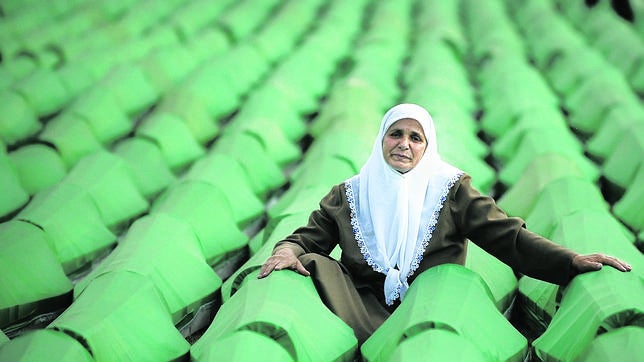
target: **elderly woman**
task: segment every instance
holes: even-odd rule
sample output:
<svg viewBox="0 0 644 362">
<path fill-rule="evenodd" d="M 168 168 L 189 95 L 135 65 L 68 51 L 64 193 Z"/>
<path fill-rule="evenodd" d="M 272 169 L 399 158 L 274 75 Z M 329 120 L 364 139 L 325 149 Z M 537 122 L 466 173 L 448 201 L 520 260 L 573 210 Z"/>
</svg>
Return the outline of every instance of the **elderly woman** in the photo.
<svg viewBox="0 0 644 362">
<path fill-rule="evenodd" d="M 443 161 L 438 154 L 433 120 L 425 109 L 415 104 L 399 104 L 385 114 L 371 154 L 359 174 L 333 187 L 320 203 L 320 208 L 311 213 L 308 224 L 276 244 L 272 254 L 262 266 L 259 278 L 267 277 L 274 270 L 290 269 L 311 277 L 325 305 L 350 326 L 361 344 L 380 326 L 399 304 L 415 277 L 432 266 L 447 263 L 465 264 L 467 240 L 472 241 L 514 269 L 526 275 L 556 284 L 565 285 L 577 274 L 600 269 L 605 264 L 622 271 L 629 271 L 631 267 L 618 259 L 600 254 L 580 255 L 527 230 L 522 219 L 507 216 L 490 197 L 483 195 L 472 187 L 470 177 L 462 171 Z M 328 256 L 338 243 L 342 250 L 340 262 Z"/>
</svg>

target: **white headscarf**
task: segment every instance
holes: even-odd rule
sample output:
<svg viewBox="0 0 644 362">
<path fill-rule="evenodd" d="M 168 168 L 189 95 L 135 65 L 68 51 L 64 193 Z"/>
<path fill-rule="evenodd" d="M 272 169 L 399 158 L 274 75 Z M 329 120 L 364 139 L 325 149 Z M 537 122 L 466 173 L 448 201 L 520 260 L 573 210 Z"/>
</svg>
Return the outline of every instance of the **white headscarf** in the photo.
<svg viewBox="0 0 644 362">
<path fill-rule="evenodd" d="M 415 104 L 399 104 L 388 111 L 384 116 L 370 156 L 358 175 L 346 181 L 347 197 L 351 210 L 351 220 L 356 240 L 365 259 L 373 269 L 386 275 L 384 291 L 387 304 L 392 304 L 398 298 L 403 299 L 409 285 L 407 280 L 416 270 L 429 243 L 444 201 L 450 189 L 464 172 L 441 160 L 437 148 L 435 131 L 432 118 L 424 108 Z M 421 159 L 413 169 L 403 174 L 392 168 L 384 159 L 382 144 L 384 136 L 391 125 L 397 121 L 405 118 L 416 119 L 422 127 L 427 143 L 427 147 Z"/>
</svg>

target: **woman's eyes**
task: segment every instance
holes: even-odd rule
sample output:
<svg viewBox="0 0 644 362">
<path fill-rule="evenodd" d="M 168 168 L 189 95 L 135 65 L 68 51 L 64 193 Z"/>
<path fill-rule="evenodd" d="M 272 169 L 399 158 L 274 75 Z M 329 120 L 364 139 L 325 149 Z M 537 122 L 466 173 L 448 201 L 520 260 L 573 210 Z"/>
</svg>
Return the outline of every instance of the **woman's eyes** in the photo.
<svg viewBox="0 0 644 362">
<path fill-rule="evenodd" d="M 418 134 L 414 133 L 410 135 L 410 137 L 412 141 L 417 142 L 424 142 L 423 138 Z M 394 138 L 398 138 L 402 137 L 403 133 L 402 131 L 394 131 L 389 134 L 389 137 Z"/>
</svg>

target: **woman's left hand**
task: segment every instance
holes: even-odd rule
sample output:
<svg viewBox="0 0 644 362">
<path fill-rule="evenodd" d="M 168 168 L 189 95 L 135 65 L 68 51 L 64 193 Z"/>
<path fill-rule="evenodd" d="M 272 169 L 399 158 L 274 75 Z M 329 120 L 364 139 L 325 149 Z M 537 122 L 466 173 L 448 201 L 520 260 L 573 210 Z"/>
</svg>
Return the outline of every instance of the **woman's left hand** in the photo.
<svg viewBox="0 0 644 362">
<path fill-rule="evenodd" d="M 631 266 L 625 262 L 617 258 L 597 253 L 598 254 L 579 255 L 575 256 L 572 261 L 572 265 L 578 273 L 582 273 L 599 270 L 605 265 L 611 266 L 623 272 L 627 272 L 631 270 Z"/>
</svg>

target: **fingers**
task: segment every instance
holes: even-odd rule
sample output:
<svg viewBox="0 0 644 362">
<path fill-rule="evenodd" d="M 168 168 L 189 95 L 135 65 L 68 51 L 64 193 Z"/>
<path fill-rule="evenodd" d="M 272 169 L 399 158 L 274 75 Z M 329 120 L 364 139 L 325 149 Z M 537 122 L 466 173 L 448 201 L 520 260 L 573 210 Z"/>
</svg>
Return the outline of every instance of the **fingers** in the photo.
<svg viewBox="0 0 644 362">
<path fill-rule="evenodd" d="M 306 276 L 310 276 L 310 272 L 306 269 L 304 267 L 302 263 L 298 260 L 296 264 L 295 269 L 299 274 Z"/>
<path fill-rule="evenodd" d="M 618 270 L 623 272 L 627 272 L 631 270 L 631 266 L 627 263 L 619 259 L 612 256 L 608 256 L 603 254 L 590 254 L 588 255 L 577 255 L 573 260 L 573 264 L 578 271 L 582 273 L 590 271 L 594 271 L 602 269 L 603 265 L 608 265 Z"/>
<path fill-rule="evenodd" d="M 306 276 L 310 276 L 310 272 L 306 270 L 300 261 L 296 258 L 286 258 L 280 255 L 274 255 L 269 257 L 265 263 L 261 267 L 258 277 L 260 279 L 264 278 L 271 274 L 275 270 L 291 269 L 297 272 L 302 275 Z"/>
<path fill-rule="evenodd" d="M 626 272 L 631 270 L 631 266 L 625 262 L 614 257 L 610 256 L 606 256 L 602 255 L 603 257 L 601 263 L 607 265 L 614 267 L 614 268 L 623 272 Z"/>
</svg>

